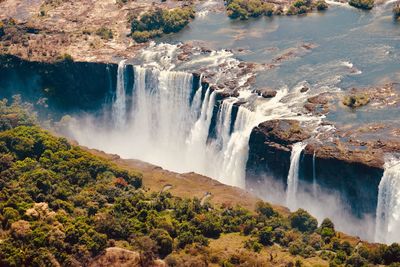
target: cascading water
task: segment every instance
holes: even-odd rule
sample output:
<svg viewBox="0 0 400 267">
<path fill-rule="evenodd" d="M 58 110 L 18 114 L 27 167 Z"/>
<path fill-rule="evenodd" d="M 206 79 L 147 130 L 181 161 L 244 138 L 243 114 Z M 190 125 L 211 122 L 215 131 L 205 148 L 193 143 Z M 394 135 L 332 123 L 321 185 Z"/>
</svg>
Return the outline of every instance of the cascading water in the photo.
<svg viewBox="0 0 400 267">
<path fill-rule="evenodd" d="M 125 66 L 126 60 L 123 60 L 119 62 L 118 67 L 118 75 L 117 80 L 116 95 L 115 100 L 113 104 L 113 118 L 116 127 L 121 128 L 125 122 L 126 110 L 126 100 L 125 95 L 126 97 L 125 86 Z"/>
<path fill-rule="evenodd" d="M 133 74 L 128 72 L 127 61 L 121 61 L 118 68 L 116 92 L 112 107 L 112 115 L 105 114 L 104 118 L 113 118 L 112 123 L 99 122 L 97 117 L 89 116 L 72 122 L 68 131 L 72 133 L 71 137 L 86 146 L 100 148 L 109 153 L 115 153 L 125 158 L 136 158 L 176 172 L 194 172 L 211 177 L 229 185 L 245 187 L 245 174 L 248 155 L 250 134 L 254 127 L 265 120 L 281 118 L 304 120 L 315 119 L 307 116 L 298 116 L 297 106 L 302 108 L 301 102 L 308 97 L 299 90 L 290 91 L 284 86 L 274 98 L 268 99 L 257 97 L 249 90 L 247 81 L 252 77 L 251 73 L 241 73 L 240 62 L 233 58 L 229 51 L 214 51 L 206 55 L 199 50 L 194 54 L 194 58 L 177 66 L 179 62 L 174 60 L 174 56 L 180 52 L 176 45 L 160 44 L 153 44 L 139 55 L 140 65 L 133 65 Z M 212 77 L 212 83 L 223 83 L 227 80 L 237 80 L 236 88 L 240 94 L 239 98 L 231 97 L 217 102 L 217 90 L 202 87 L 202 76 L 199 80 L 199 84 L 193 85 L 194 77 L 190 71 L 176 71 L 176 69 L 204 69 L 208 80 Z M 233 108 L 238 100 L 246 102 Z M 131 88 L 127 87 L 133 75 L 133 84 Z"/>
<path fill-rule="evenodd" d="M 317 197 L 317 185 L 316 168 L 316 154 L 314 150 L 312 162 L 313 164 L 313 196 L 316 197 Z"/>
<path fill-rule="evenodd" d="M 294 144 L 293 143 L 292 150 L 290 160 L 290 167 L 287 180 L 287 190 L 286 203 L 290 210 L 295 210 L 298 206 L 297 202 L 296 197 L 298 186 L 299 177 L 300 159 L 301 154 L 303 150 L 306 146 L 306 143 L 299 142 Z"/>
<path fill-rule="evenodd" d="M 387 243 L 398 242 L 400 239 L 400 158 L 388 158 L 384 166 L 385 170 L 379 186 L 377 208 L 376 212 L 375 237 L 375 242 Z"/>
<path fill-rule="evenodd" d="M 225 146 L 225 148 L 220 159 L 222 168 L 219 169 L 218 177 L 221 177 L 221 181 L 226 184 L 238 186 L 244 188 L 245 184 L 244 178 L 245 176 L 245 167 L 248 157 L 248 151 L 249 149 L 248 144 L 251 131 L 253 127 L 257 124 L 255 114 L 249 110 L 243 107 L 239 107 L 236 120 L 234 126 L 234 130 Z"/>
</svg>

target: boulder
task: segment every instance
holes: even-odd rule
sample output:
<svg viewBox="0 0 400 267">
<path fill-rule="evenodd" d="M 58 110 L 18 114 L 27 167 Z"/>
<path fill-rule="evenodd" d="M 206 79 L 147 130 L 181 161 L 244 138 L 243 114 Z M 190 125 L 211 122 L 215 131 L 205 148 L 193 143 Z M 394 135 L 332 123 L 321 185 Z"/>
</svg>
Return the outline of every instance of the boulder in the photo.
<svg viewBox="0 0 400 267">
<path fill-rule="evenodd" d="M 254 129 L 252 134 L 263 136 L 264 142 L 275 143 L 276 145 L 288 147 L 290 145 L 308 139 L 311 135 L 309 131 L 304 128 L 300 127 L 300 122 L 295 120 L 273 120 L 269 121 L 266 121 L 260 124 Z"/>
<path fill-rule="evenodd" d="M 309 89 L 309 87 L 307 86 L 302 86 L 302 88 L 300 90 L 301 93 L 304 93 L 308 91 Z"/>
<path fill-rule="evenodd" d="M 258 95 L 263 97 L 266 98 L 272 98 L 276 96 L 277 92 L 278 91 L 268 88 L 259 88 L 261 89 L 256 89 L 255 91 Z"/>
</svg>

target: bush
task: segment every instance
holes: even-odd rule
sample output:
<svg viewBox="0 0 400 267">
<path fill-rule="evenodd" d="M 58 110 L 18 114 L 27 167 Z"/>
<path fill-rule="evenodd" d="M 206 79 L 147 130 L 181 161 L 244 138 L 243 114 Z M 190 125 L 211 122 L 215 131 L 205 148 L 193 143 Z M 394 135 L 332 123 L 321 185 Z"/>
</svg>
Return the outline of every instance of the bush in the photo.
<svg viewBox="0 0 400 267">
<path fill-rule="evenodd" d="M 320 229 L 328 228 L 334 230 L 335 230 L 334 224 L 333 223 L 329 218 L 325 218 L 322 222 L 320 226 Z"/>
<path fill-rule="evenodd" d="M 393 243 L 393 244 L 387 247 L 382 256 L 384 264 L 389 265 L 393 263 L 400 262 L 400 245 L 396 243 Z"/>
<path fill-rule="evenodd" d="M 32 105 L 25 103 L 21 102 L 21 97 L 18 95 L 13 97 L 13 101 L 10 105 L 6 99 L 0 101 L 0 131 L 4 131 L 20 126 L 31 126 L 37 123 L 37 116 L 33 109 Z"/>
<path fill-rule="evenodd" d="M 266 246 L 274 244 L 273 243 L 273 236 L 272 227 L 271 227 L 267 226 L 269 227 L 264 227 L 263 229 L 259 231 L 259 242 L 264 245 Z"/>
<path fill-rule="evenodd" d="M 257 213 L 266 217 L 269 218 L 276 215 L 276 213 L 270 204 L 262 201 L 258 201 L 256 204 L 256 211 Z"/>
<path fill-rule="evenodd" d="M 274 12 L 275 9 L 273 4 L 269 3 L 266 3 L 261 0 L 233 0 L 231 1 L 227 1 L 227 12 L 229 17 L 233 19 L 237 19 L 238 18 L 242 20 L 246 20 L 250 17 L 257 17 L 262 15 L 271 16 Z"/>
<path fill-rule="evenodd" d="M 4 24 L 1 20 L 0 22 L 0 37 L 4 36 L 5 35 Z"/>
<path fill-rule="evenodd" d="M 239 0 L 233 0 L 227 7 L 227 11 L 228 15 L 231 19 L 235 19 L 240 18 L 241 20 L 245 20 L 248 19 L 249 15 L 249 13 L 244 6 L 243 8 L 242 6 L 243 1 Z"/>
<path fill-rule="evenodd" d="M 350 0 L 349 3 L 352 6 L 360 9 L 369 10 L 373 8 L 374 6 L 374 0 Z"/>
<path fill-rule="evenodd" d="M 161 32 L 159 31 L 153 30 L 155 31 L 137 31 L 132 33 L 132 37 L 136 42 L 141 43 L 147 42 L 150 39 L 161 35 Z"/>
<path fill-rule="evenodd" d="M 346 106 L 353 108 L 355 108 L 363 106 L 368 104 L 370 100 L 367 94 L 359 93 L 358 94 L 354 94 L 347 96 L 344 97 L 342 101 L 342 103 Z"/>
<path fill-rule="evenodd" d="M 318 224 L 317 220 L 313 217 L 306 211 L 302 209 L 300 209 L 290 215 L 289 218 L 292 227 L 297 229 L 302 232 L 314 232 L 317 228 Z"/>
<path fill-rule="evenodd" d="M 131 22 L 131 35 L 135 41 L 140 43 L 147 42 L 151 38 L 157 37 L 164 33 L 168 33 L 177 32 L 183 29 L 190 21 L 190 19 L 193 19 L 195 14 L 193 9 L 188 7 L 182 8 L 177 8 L 170 10 L 166 10 L 159 8 L 152 11 L 147 12 L 141 15 L 140 18 L 134 18 Z"/>
<path fill-rule="evenodd" d="M 265 15 L 268 16 L 272 16 L 274 14 L 275 10 L 275 9 L 274 5 L 269 3 L 265 3 L 264 7 L 265 11 Z"/>
<path fill-rule="evenodd" d="M 151 232 L 150 237 L 154 240 L 156 241 L 158 248 L 158 253 L 162 259 L 171 253 L 173 249 L 173 240 L 167 231 L 160 229 L 156 229 Z"/>
<path fill-rule="evenodd" d="M 263 246 L 263 245 L 256 241 L 257 240 L 250 239 L 245 242 L 245 248 L 246 248 L 258 253 L 259 252 L 262 250 Z"/>
<path fill-rule="evenodd" d="M 353 255 L 347 259 L 346 264 L 346 266 L 361 267 L 369 266 L 368 265 L 368 261 L 366 260 L 358 254 L 355 254 Z"/>
<path fill-rule="evenodd" d="M 293 241 L 295 242 L 291 242 L 289 246 L 289 252 L 293 255 L 299 255 L 301 254 L 303 249 L 305 246 L 305 244 L 303 242 L 299 241 Z"/>
<path fill-rule="evenodd" d="M 65 54 L 60 55 L 57 57 L 57 61 L 61 63 L 70 63 L 74 61 L 73 57 L 69 54 L 65 53 Z"/>
<path fill-rule="evenodd" d="M 328 6 L 326 2 L 324 1 L 326 0 L 318 0 L 315 4 L 316 7 L 318 11 L 322 11 L 328 9 Z"/>
<path fill-rule="evenodd" d="M 162 19 L 163 23 L 162 28 L 163 28 L 163 32 L 166 33 L 177 32 L 183 29 L 189 22 L 191 18 L 194 18 L 194 13 L 193 9 L 189 8 L 176 8 L 176 9 L 164 11 Z"/>
<path fill-rule="evenodd" d="M 113 39 L 113 33 L 111 29 L 104 27 L 99 28 L 96 32 L 96 34 L 102 38 L 103 39 L 108 40 Z"/>
<path fill-rule="evenodd" d="M 324 239 L 326 243 L 329 243 L 330 239 L 331 238 L 335 236 L 335 231 L 333 222 L 330 219 L 326 218 L 325 218 L 321 224 L 321 225 L 318 230 L 318 232 Z"/>
</svg>

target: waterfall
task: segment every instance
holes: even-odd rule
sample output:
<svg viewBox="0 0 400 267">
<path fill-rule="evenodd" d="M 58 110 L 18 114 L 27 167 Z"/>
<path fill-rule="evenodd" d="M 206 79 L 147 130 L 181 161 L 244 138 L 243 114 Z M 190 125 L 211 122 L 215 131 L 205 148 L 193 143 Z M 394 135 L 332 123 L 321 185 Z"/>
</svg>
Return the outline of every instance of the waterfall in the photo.
<svg viewBox="0 0 400 267">
<path fill-rule="evenodd" d="M 221 181 L 226 184 L 245 188 L 245 173 L 249 147 L 248 144 L 251 132 L 255 124 L 255 114 L 246 108 L 240 106 L 238 110 L 237 117 L 235 122 L 233 131 L 226 145 L 226 148 L 221 155 L 222 159 L 219 176 Z M 227 128 L 230 126 L 226 125 L 224 126 Z"/>
<path fill-rule="evenodd" d="M 306 146 L 306 143 L 299 142 L 294 144 L 293 143 L 292 150 L 290 160 L 290 166 L 287 181 L 287 190 L 286 203 L 290 210 L 294 210 L 298 207 L 297 202 L 296 196 L 298 187 L 299 174 L 300 162 L 300 157 L 303 150 Z"/>
<path fill-rule="evenodd" d="M 217 144 L 221 149 L 225 148 L 230 137 L 231 129 L 232 111 L 233 105 L 236 100 L 234 98 L 233 101 L 229 99 L 223 101 L 218 112 L 217 119 L 217 124 L 216 128 L 217 134 Z"/>
<path fill-rule="evenodd" d="M 214 91 L 210 93 L 211 89 L 207 89 L 204 100 L 202 105 L 199 119 L 196 122 L 194 126 L 191 131 L 191 135 L 189 141 L 187 142 L 189 146 L 201 146 L 205 144 L 207 140 L 208 135 L 215 102 L 216 93 Z"/>
<path fill-rule="evenodd" d="M 235 98 L 227 99 L 221 102 L 217 113 L 215 126 L 216 138 L 210 141 L 209 133 L 216 103 L 216 92 L 208 88 L 202 101 L 202 90 L 200 81 L 191 101 L 191 90 L 193 86 L 193 79 L 192 74 L 183 72 L 160 70 L 156 68 L 146 68 L 139 66 L 134 66 L 134 83 L 132 91 L 133 100 L 130 109 L 124 106 L 124 110 L 131 110 L 131 116 L 126 116 L 126 127 L 123 134 L 119 138 L 126 141 L 116 153 L 126 157 L 135 157 L 172 170 L 181 172 L 192 171 L 215 178 L 226 184 L 244 187 L 245 169 L 248 156 L 248 143 L 251 131 L 258 122 L 253 111 L 239 106 L 235 122 L 232 121 L 232 112 L 234 104 L 237 100 Z M 122 75 L 118 75 L 118 84 L 121 84 Z M 119 115 L 120 110 L 113 110 L 115 116 Z M 120 98 L 113 102 L 116 106 Z"/>
<path fill-rule="evenodd" d="M 396 158 L 388 158 L 384 166 L 384 173 L 379 185 L 378 196 L 378 200 L 376 214 L 375 242 L 387 243 L 398 242 L 400 239 L 400 159 Z"/>
<path fill-rule="evenodd" d="M 317 195 L 317 185 L 316 168 L 316 154 L 314 150 L 312 162 L 313 164 L 313 196 L 316 197 Z"/>
<path fill-rule="evenodd" d="M 116 94 L 114 103 L 112 107 L 113 111 L 113 117 L 114 125 L 118 128 L 122 128 L 125 123 L 126 117 L 126 100 L 125 79 L 125 73 L 126 65 L 125 67 L 126 60 L 121 60 L 118 65 Z"/>
</svg>

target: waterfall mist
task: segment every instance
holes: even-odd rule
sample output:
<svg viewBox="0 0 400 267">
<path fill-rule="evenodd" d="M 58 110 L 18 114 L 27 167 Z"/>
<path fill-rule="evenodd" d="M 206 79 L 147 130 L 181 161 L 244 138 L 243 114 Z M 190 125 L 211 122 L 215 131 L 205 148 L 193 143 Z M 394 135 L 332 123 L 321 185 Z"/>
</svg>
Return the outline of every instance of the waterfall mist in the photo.
<svg viewBox="0 0 400 267">
<path fill-rule="evenodd" d="M 374 241 L 374 236 L 375 218 L 371 215 L 364 215 L 361 219 L 352 214 L 350 206 L 342 200 L 340 192 L 329 190 L 307 182 L 300 180 L 298 186 L 296 195 L 295 208 L 291 208 L 292 211 L 301 208 L 306 210 L 318 219 L 320 224 L 324 218 L 330 218 L 334 223 L 337 230 L 362 238 L 369 241 Z M 287 187 L 284 180 L 278 180 L 266 174 L 258 178 L 260 179 L 256 182 L 247 182 L 247 188 L 254 193 L 266 201 L 279 205 L 286 203 L 288 195 Z M 317 194 L 314 196 L 314 188 L 317 188 Z"/>
</svg>

